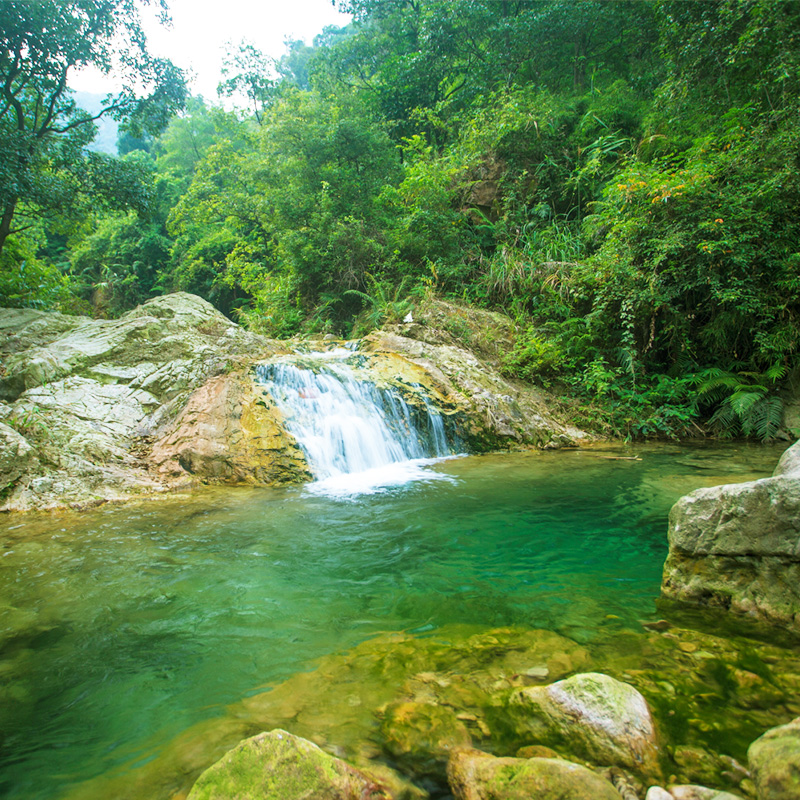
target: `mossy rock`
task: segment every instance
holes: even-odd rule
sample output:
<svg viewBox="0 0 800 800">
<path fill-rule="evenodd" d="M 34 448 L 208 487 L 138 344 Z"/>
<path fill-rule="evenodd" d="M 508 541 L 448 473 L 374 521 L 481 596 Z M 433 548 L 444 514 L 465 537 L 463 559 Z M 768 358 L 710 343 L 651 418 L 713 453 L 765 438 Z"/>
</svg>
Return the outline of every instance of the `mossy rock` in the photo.
<svg viewBox="0 0 800 800">
<path fill-rule="evenodd" d="M 448 782 L 456 800 L 573 800 L 620 800 L 620 795 L 611 783 L 585 767 L 565 760 L 544 758 L 519 759 L 515 758 L 497 758 L 476 750 L 462 750 L 454 753 L 448 765 Z"/>
<path fill-rule="evenodd" d="M 244 740 L 200 776 L 186 800 L 392 800 L 392 795 L 387 788 L 345 762 L 327 754 L 313 743 L 282 730 L 272 730 Z"/>
<path fill-rule="evenodd" d="M 748 750 L 748 760 L 754 776 L 759 800 L 797 800 L 800 796 L 800 717 L 787 724 L 771 729 L 753 743 Z"/>
<path fill-rule="evenodd" d="M 412 774 L 422 776 L 439 774 L 443 771 L 451 750 L 472 744 L 467 728 L 452 709 L 428 703 L 398 702 L 388 706 L 385 711 L 380 730 L 383 748 Z"/>
<path fill-rule="evenodd" d="M 599 765 L 615 765 L 632 771 L 643 778 L 659 778 L 661 774 L 659 744 L 650 710 L 643 696 L 632 686 L 600 673 L 583 673 L 545 687 L 530 687 L 515 691 L 510 697 L 508 711 L 521 735 L 527 735 L 537 743 L 558 748 Z"/>
</svg>

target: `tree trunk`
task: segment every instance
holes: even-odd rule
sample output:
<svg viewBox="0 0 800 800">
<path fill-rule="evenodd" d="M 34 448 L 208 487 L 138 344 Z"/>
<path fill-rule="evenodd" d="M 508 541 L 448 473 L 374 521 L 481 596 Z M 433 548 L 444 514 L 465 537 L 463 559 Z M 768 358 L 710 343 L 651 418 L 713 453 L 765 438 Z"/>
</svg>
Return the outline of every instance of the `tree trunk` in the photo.
<svg viewBox="0 0 800 800">
<path fill-rule="evenodd" d="M 11 223 L 16 209 L 17 201 L 17 197 L 12 200 L 8 201 L 3 210 L 2 218 L 0 218 L 0 256 L 2 254 L 6 240 L 11 231 Z"/>
</svg>

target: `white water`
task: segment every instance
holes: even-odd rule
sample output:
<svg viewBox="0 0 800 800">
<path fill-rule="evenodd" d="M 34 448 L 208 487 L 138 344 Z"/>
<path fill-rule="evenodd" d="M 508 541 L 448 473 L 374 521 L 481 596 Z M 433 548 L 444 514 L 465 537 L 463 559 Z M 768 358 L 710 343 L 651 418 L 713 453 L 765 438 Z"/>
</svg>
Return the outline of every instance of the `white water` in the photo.
<svg viewBox="0 0 800 800">
<path fill-rule="evenodd" d="M 438 479 L 439 474 L 422 469 L 433 459 L 452 455 L 454 451 L 448 441 L 442 417 L 433 407 L 424 393 L 420 393 L 421 405 L 414 408 L 398 393 L 357 378 L 351 366 L 345 362 L 353 353 L 343 350 L 304 356 L 304 367 L 283 360 L 257 367 L 257 378 L 268 390 L 285 419 L 286 426 L 305 452 L 309 466 L 317 482 L 312 491 L 335 495 L 362 494 L 422 479 Z"/>
</svg>

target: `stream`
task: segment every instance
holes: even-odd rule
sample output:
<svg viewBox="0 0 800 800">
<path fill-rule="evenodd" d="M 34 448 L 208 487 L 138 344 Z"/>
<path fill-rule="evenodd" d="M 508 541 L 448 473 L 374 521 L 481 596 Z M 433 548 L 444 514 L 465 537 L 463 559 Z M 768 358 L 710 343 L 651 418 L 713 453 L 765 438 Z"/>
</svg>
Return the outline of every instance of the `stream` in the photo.
<svg viewBox="0 0 800 800">
<path fill-rule="evenodd" d="M 224 718 L 230 704 L 261 696 L 288 679 L 314 669 L 322 658 L 394 631 L 426 637 L 447 626 L 546 628 L 584 645 L 615 632 L 641 631 L 641 620 L 653 619 L 666 547 L 667 512 L 674 500 L 694 488 L 770 475 L 784 447 L 735 444 L 602 446 L 571 450 L 461 457 L 396 465 L 391 480 L 370 482 L 362 492 L 319 491 L 316 485 L 278 489 L 210 488 L 192 494 L 83 512 L 3 516 L 0 528 L 0 796 L 16 800 L 96 797 L 92 782 L 107 774 L 134 775 L 192 726 Z"/>
</svg>

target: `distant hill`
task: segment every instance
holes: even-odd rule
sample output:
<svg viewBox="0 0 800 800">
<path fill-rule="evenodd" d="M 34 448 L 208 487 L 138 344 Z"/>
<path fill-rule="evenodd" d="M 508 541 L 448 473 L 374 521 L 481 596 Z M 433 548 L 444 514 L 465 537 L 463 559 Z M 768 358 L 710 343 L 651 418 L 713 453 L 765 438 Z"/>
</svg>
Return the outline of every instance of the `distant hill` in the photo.
<svg viewBox="0 0 800 800">
<path fill-rule="evenodd" d="M 89 150 L 117 155 L 117 140 L 119 124 L 115 121 L 108 117 L 103 117 L 95 123 L 98 129 L 97 135 L 93 143 L 89 146 Z M 74 96 L 78 105 L 90 113 L 95 114 L 102 108 L 103 94 L 80 91 L 75 91 Z"/>
</svg>

